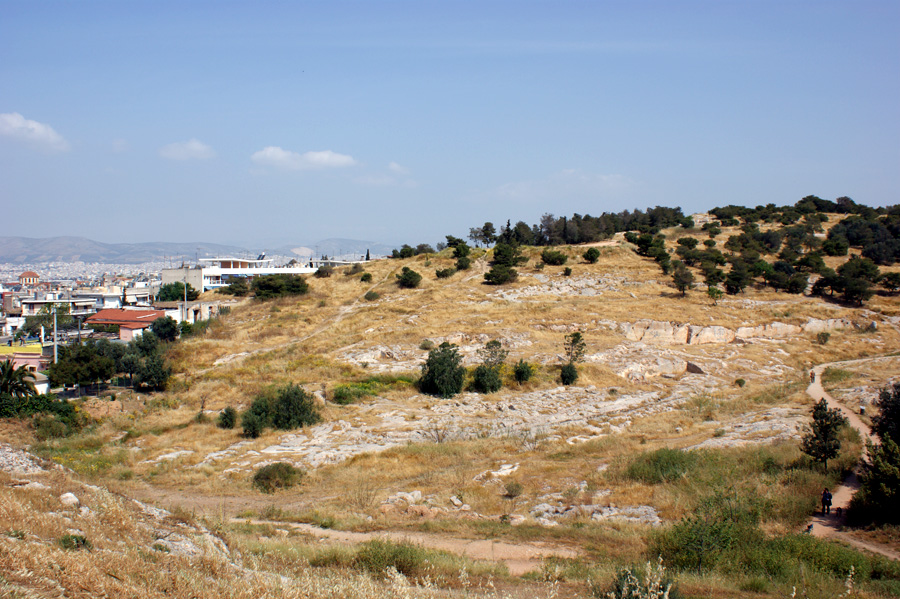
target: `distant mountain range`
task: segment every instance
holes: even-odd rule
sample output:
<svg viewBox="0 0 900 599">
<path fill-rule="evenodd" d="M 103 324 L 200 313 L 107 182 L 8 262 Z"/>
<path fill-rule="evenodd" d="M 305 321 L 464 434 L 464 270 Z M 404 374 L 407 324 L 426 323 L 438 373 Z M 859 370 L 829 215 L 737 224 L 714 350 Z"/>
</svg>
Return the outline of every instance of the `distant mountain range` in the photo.
<svg viewBox="0 0 900 599">
<path fill-rule="evenodd" d="M 87 262 L 126 264 L 136 264 L 171 260 L 180 264 L 182 260 L 192 263 L 196 257 L 226 256 L 242 256 L 259 254 L 261 250 L 203 242 L 173 243 L 167 242 L 123 243 L 110 244 L 79 237 L 68 236 L 47 238 L 5 237 L 0 236 L 0 263 Z M 365 255 L 367 248 L 373 257 L 390 253 L 392 248 L 383 244 L 356 240 L 340 239 L 329 239 L 310 244 L 277 248 L 266 250 L 269 255 L 296 256 L 312 256 L 316 254 L 348 258 Z"/>
</svg>

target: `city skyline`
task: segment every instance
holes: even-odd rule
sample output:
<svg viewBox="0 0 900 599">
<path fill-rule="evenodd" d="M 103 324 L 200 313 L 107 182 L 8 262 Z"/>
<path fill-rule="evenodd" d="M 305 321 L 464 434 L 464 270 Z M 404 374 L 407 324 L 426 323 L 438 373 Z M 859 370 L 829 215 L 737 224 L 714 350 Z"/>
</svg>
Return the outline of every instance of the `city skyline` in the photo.
<svg viewBox="0 0 900 599">
<path fill-rule="evenodd" d="M 726 204 L 792 204 L 809 193 L 832 199 L 846 194 L 871 207 L 895 204 L 900 190 L 900 130 L 895 103 L 900 91 L 900 6 L 892 2 L 562 2 L 450 2 L 218 3 L 133 2 L 39 3 L 0 1 L 0 190 L 5 212 L 0 235 L 38 237 L 77 235 L 109 243 L 198 240 L 248 247 L 271 247 L 337 237 L 393 244 L 441 241 L 445 234 L 462 235 L 485 221 L 538 223 L 541 214 L 596 214 L 664 205 L 695 212 Z"/>
</svg>

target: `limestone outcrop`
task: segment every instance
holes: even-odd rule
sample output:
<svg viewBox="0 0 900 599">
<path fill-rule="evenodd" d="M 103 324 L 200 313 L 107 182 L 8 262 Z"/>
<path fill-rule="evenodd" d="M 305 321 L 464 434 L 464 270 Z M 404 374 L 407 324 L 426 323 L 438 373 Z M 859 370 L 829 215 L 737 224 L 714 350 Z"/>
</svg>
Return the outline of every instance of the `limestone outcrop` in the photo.
<svg viewBox="0 0 900 599">
<path fill-rule="evenodd" d="M 739 327 L 735 330 L 721 326 L 700 326 L 687 323 L 675 323 L 666 321 L 640 320 L 633 323 L 622 323 L 619 327 L 629 341 L 641 342 L 657 345 L 698 345 L 731 343 L 737 339 L 744 340 L 760 338 L 765 339 L 779 339 L 795 337 L 804 333 L 814 334 L 857 326 L 849 319 L 820 319 L 811 318 L 802 326 L 774 321 L 763 325 Z"/>
</svg>

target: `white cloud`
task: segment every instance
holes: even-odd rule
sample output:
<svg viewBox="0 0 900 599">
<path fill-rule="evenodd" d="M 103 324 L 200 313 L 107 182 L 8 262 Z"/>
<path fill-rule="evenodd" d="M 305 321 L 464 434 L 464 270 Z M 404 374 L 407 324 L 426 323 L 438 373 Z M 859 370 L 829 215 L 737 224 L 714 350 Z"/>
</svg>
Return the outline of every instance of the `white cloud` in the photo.
<svg viewBox="0 0 900 599">
<path fill-rule="evenodd" d="M 0 135 L 24 141 L 47 151 L 56 152 L 64 152 L 70 149 L 70 144 L 49 125 L 35 121 L 26 119 L 20 113 L 2 113 L 0 117 Z"/>
<path fill-rule="evenodd" d="M 409 169 L 395 162 L 391 162 L 388 166 L 389 170 L 393 172 L 398 174 L 405 175 L 409 174 Z"/>
<path fill-rule="evenodd" d="M 183 161 L 192 160 L 204 160 L 213 158 L 216 154 L 210 146 L 192 137 L 189 141 L 173 143 L 162 147 L 159 152 L 160 156 L 167 159 Z"/>
<path fill-rule="evenodd" d="M 269 146 L 252 154 L 251 159 L 255 164 L 280 168 L 288 170 L 315 170 L 347 167 L 356 165 L 357 161 L 351 156 L 334 152 L 329 150 L 319 151 L 312 151 L 301 154 L 274 146 Z"/>
</svg>

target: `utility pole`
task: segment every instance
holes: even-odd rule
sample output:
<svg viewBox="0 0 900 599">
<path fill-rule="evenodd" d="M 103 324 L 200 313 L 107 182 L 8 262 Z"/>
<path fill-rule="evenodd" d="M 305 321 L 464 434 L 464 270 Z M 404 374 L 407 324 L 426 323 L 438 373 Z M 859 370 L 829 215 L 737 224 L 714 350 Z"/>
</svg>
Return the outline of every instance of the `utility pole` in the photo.
<svg viewBox="0 0 900 599">
<path fill-rule="evenodd" d="M 57 333 L 57 308 L 55 302 L 52 307 L 52 310 L 54 322 L 53 336 L 54 356 L 54 364 L 58 364 L 58 356 Z"/>
<path fill-rule="evenodd" d="M 187 310 L 186 306 L 187 302 L 187 280 L 186 282 L 187 274 L 187 267 L 185 267 L 183 279 L 184 295 L 184 301 L 182 305 L 181 321 L 184 322 L 186 319 L 186 314 Z"/>
</svg>

